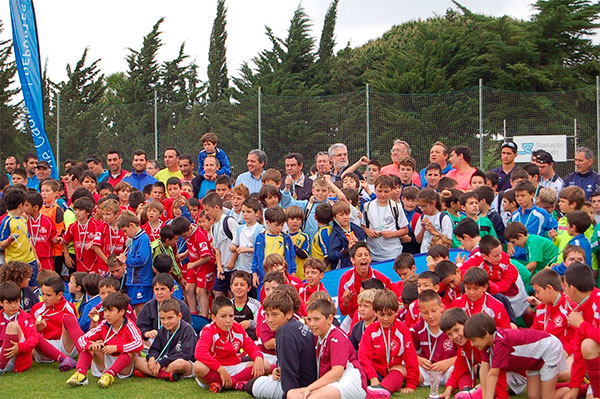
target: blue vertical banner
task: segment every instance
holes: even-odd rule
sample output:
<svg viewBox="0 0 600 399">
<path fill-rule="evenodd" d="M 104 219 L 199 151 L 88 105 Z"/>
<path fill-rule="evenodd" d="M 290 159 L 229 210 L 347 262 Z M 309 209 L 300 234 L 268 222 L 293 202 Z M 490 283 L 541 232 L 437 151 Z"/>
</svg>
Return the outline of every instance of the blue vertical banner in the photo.
<svg viewBox="0 0 600 399">
<path fill-rule="evenodd" d="M 58 179 L 58 170 L 53 152 L 45 130 L 44 119 L 44 111 L 42 89 L 40 54 L 34 9 L 32 0 L 9 0 L 16 62 L 23 95 L 28 112 L 28 121 L 39 161 L 47 161 L 51 167 L 53 178 Z"/>
</svg>

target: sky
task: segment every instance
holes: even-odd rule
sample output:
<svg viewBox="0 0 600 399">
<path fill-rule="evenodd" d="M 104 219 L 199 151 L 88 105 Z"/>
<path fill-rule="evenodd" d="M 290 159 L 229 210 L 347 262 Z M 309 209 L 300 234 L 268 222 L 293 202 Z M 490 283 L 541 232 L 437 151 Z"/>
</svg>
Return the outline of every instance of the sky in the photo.
<svg viewBox="0 0 600 399">
<path fill-rule="evenodd" d="M 91 1 L 87 0 L 36 0 L 35 6 L 42 64 L 47 60 L 50 79 L 57 83 L 67 78 L 66 65 L 74 66 L 81 56 L 85 48 L 89 48 L 88 63 L 101 58 L 100 67 L 105 75 L 128 70 L 125 58 L 129 53 L 128 48 L 141 49 L 143 39 L 160 17 L 166 18 L 161 27 L 163 45 L 158 56 L 160 62 L 176 58 L 181 43 L 185 42 L 185 52 L 198 64 L 200 79 L 206 79 L 210 33 L 216 12 L 216 0 L 118 0 Z M 271 45 L 265 34 L 265 26 L 270 26 L 278 37 L 286 38 L 290 20 L 298 4 L 302 5 L 313 24 L 313 35 L 318 43 L 325 13 L 329 5 L 329 0 L 305 0 L 301 2 L 288 0 L 227 0 L 227 52 L 229 75 L 237 76 L 241 63 L 250 59 Z M 339 0 L 336 33 L 337 50 L 346 46 L 348 42 L 355 47 L 377 38 L 393 26 L 410 20 L 421 19 L 443 14 L 455 5 L 449 0 Z M 527 20 L 534 12 L 529 3 L 534 0 L 462 0 L 461 4 L 474 12 L 497 16 L 508 15 Z M 0 19 L 4 25 L 4 32 L 0 33 L 0 40 L 11 38 L 9 0 L 0 1 Z"/>
</svg>

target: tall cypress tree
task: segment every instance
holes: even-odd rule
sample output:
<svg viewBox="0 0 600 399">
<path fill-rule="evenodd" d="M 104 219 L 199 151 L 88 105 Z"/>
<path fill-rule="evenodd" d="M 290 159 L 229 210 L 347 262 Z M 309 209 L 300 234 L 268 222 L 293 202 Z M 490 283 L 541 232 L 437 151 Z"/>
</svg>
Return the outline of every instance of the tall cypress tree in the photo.
<svg viewBox="0 0 600 399">
<path fill-rule="evenodd" d="M 333 0 L 325 16 L 319 46 L 317 53 L 318 59 L 316 63 L 316 83 L 324 86 L 326 94 L 331 94 L 332 62 L 334 55 L 335 38 L 334 35 L 337 16 L 337 10 L 338 0 Z"/>
<path fill-rule="evenodd" d="M 225 43 L 227 38 L 226 25 L 226 15 L 225 0 L 219 0 L 217 6 L 217 13 L 214 21 L 210 39 L 209 56 L 209 63 L 207 72 L 208 78 L 208 100 L 211 102 L 217 102 L 226 99 L 229 86 L 228 75 L 226 60 L 226 50 Z"/>
</svg>

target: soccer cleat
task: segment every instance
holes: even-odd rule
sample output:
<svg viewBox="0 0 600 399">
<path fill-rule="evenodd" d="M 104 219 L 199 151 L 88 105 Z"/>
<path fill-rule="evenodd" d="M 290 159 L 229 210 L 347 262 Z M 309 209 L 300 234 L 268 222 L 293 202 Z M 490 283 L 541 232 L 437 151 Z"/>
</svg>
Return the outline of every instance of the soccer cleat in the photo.
<svg viewBox="0 0 600 399">
<path fill-rule="evenodd" d="M 71 387 L 83 386 L 88 385 L 89 381 L 86 376 L 86 375 L 76 371 L 66 382 L 67 385 Z"/>
<path fill-rule="evenodd" d="M 239 382 L 234 382 L 233 387 L 234 390 L 241 391 L 245 391 L 246 389 L 246 384 L 247 383 L 238 381 Z"/>
<path fill-rule="evenodd" d="M 59 366 L 59 370 L 62 372 L 68 371 L 77 367 L 77 362 L 73 359 L 69 357 L 65 357 L 60 363 Z"/>
<path fill-rule="evenodd" d="M 221 392 L 222 388 L 221 384 L 217 382 L 213 382 L 209 384 L 209 390 L 214 393 L 218 393 Z"/>
<path fill-rule="evenodd" d="M 160 371 L 157 376 L 158 378 L 168 382 L 174 382 L 178 381 L 180 377 L 179 374 L 172 372 L 174 373 L 168 373 L 164 371 Z"/>
<path fill-rule="evenodd" d="M 456 399 L 482 399 L 482 392 L 481 388 L 476 388 L 478 389 L 471 389 L 465 390 L 458 392 L 455 396 Z"/>
<path fill-rule="evenodd" d="M 102 375 L 98 381 L 98 385 L 103 388 L 107 388 L 114 383 L 115 378 L 112 374 L 106 373 L 102 374 Z"/>
<path fill-rule="evenodd" d="M 367 393 L 366 398 L 369 399 L 386 399 L 390 398 L 391 395 L 389 391 L 380 385 L 376 386 L 371 386 L 367 387 Z"/>
</svg>

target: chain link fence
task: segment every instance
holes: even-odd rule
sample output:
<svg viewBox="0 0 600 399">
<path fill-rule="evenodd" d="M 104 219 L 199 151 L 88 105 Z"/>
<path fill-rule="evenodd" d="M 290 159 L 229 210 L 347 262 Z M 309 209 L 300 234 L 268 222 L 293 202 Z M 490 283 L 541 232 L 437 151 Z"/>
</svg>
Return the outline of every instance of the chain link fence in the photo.
<svg viewBox="0 0 600 399">
<path fill-rule="evenodd" d="M 171 104 L 149 102 L 121 105 L 85 105 L 54 101 L 47 117 L 47 134 L 53 145 L 59 164 L 67 159 L 84 160 L 91 153 L 104 155 L 110 149 L 119 149 L 125 157 L 124 165 L 130 165 L 132 153 L 140 147 L 162 163 L 162 152 L 168 147 L 173 147 L 195 159 L 202 148 L 199 136 L 208 131 L 216 132 L 220 146 L 228 154 L 234 176 L 245 171 L 246 155 L 251 148 L 262 148 L 269 155 L 268 167 L 283 167 L 285 154 L 299 151 L 305 158 L 305 172 L 310 167 L 317 152 L 326 150 L 332 143 L 343 142 L 348 146 L 350 162 L 354 162 L 362 155 L 367 155 L 385 165 L 391 162 L 390 149 L 394 140 L 400 138 L 410 144 L 419 169 L 427 165 L 430 145 L 438 139 L 448 146 L 466 145 L 472 148 L 473 164 L 487 170 L 500 165 L 500 146 L 503 138 L 525 135 L 568 135 L 568 157 L 572 160 L 575 144 L 589 146 L 595 153 L 598 146 L 598 102 L 596 85 L 574 91 L 549 93 L 528 93 L 504 91 L 486 87 L 477 87 L 448 93 L 399 95 L 364 91 L 324 97 L 288 97 L 261 95 L 246 98 L 234 103 L 188 105 L 183 103 Z M 575 169 L 572 161 L 557 163 L 555 169 L 563 176 Z M 3 156 L 20 153 L 10 145 L 2 145 L 0 151 Z"/>
</svg>

